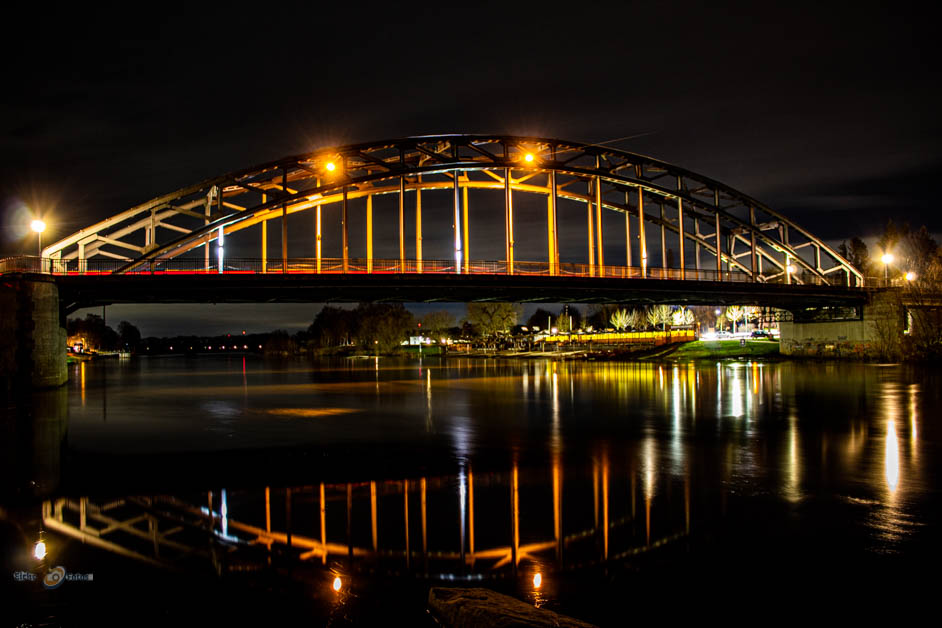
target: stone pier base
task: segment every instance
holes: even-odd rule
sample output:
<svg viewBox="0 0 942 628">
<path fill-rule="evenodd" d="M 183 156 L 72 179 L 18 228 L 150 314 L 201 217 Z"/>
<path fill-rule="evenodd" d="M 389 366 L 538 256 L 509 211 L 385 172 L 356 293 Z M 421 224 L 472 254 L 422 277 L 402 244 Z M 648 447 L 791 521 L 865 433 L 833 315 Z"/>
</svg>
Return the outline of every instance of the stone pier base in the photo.
<svg viewBox="0 0 942 628">
<path fill-rule="evenodd" d="M 60 308 L 58 289 L 53 278 L 39 275 L 4 275 L 0 280 L 0 391 L 10 393 L 32 388 L 48 388 L 62 385 L 67 382 L 65 318 Z"/>
<path fill-rule="evenodd" d="M 830 358 L 879 358 L 898 355 L 905 324 L 905 311 L 895 290 L 872 294 L 869 302 L 862 306 L 862 317 L 858 320 L 847 320 L 808 322 L 784 322 L 780 323 L 781 337 L 780 351 L 783 355 Z"/>
</svg>

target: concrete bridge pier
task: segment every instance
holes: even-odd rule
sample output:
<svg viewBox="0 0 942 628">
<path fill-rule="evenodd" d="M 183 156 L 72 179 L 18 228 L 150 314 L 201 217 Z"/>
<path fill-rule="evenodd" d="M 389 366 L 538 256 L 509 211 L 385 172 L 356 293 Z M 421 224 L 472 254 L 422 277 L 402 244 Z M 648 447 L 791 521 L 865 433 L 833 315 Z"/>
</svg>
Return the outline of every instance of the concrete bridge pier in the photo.
<svg viewBox="0 0 942 628">
<path fill-rule="evenodd" d="M 899 290 L 891 290 L 870 293 L 869 301 L 861 306 L 860 316 L 854 318 L 801 322 L 801 318 L 796 316 L 796 322 L 780 322 L 781 339 L 781 351 L 783 355 L 826 358 L 831 357 L 899 358 L 905 326 L 905 309 L 902 305 Z"/>
<path fill-rule="evenodd" d="M 58 288 L 54 278 L 31 274 L 9 274 L 0 278 L 0 311 L 3 315 L 0 319 L 0 389 L 9 394 L 28 389 L 57 387 L 67 382 L 65 313 L 60 304 Z"/>
</svg>

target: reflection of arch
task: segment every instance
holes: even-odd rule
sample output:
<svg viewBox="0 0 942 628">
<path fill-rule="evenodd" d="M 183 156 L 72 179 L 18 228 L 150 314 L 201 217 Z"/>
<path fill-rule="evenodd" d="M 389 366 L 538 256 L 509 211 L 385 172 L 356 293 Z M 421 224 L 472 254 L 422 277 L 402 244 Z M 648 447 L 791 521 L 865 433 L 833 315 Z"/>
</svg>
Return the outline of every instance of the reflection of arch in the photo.
<svg viewBox="0 0 942 628">
<path fill-rule="evenodd" d="M 206 270 L 216 263 L 209 249 L 214 240 L 220 244 L 226 235 L 260 224 L 265 243 L 269 220 L 281 219 L 282 243 L 277 271 L 288 271 L 287 214 L 312 210 L 318 230 L 310 250 L 295 256 L 316 259 L 315 273 L 321 270 L 320 212 L 324 205 L 339 203 L 342 217 L 342 270 L 349 271 L 347 206 L 352 199 L 367 199 L 367 273 L 373 270 L 372 198 L 381 195 L 397 195 L 399 212 L 398 235 L 400 273 L 412 261 L 417 272 L 422 272 L 422 192 L 447 189 L 453 197 L 454 272 L 471 272 L 472 263 L 467 243 L 470 225 L 467 191 L 474 188 L 504 191 L 505 266 L 501 272 L 515 273 L 513 192 L 543 195 L 547 198 L 545 274 L 560 274 L 557 204 L 560 198 L 585 204 L 588 275 L 606 275 L 603 242 L 624 237 L 624 266 L 639 268 L 632 276 L 650 276 L 647 239 L 651 227 L 660 230 L 662 266 L 667 266 L 665 250 L 668 237 L 678 246 L 677 270 L 663 277 L 719 279 L 733 273 L 752 281 L 862 285 L 863 277 L 850 263 L 814 235 L 754 199 L 716 181 L 661 161 L 619 150 L 552 139 L 504 136 L 443 135 L 411 138 L 328 148 L 213 178 L 154 199 L 80 231 L 46 248 L 43 256 L 75 262 L 74 270 L 83 270 L 86 260 L 99 256 L 122 260 L 117 272 L 128 272 L 146 263 L 182 256 L 202 246 Z M 404 219 L 408 198 L 416 213 L 415 260 L 406 260 Z M 625 215 L 617 235 L 602 228 L 603 209 Z M 260 247 L 264 272 L 269 270 L 267 246 Z M 710 263 L 700 267 L 703 251 Z"/>
</svg>

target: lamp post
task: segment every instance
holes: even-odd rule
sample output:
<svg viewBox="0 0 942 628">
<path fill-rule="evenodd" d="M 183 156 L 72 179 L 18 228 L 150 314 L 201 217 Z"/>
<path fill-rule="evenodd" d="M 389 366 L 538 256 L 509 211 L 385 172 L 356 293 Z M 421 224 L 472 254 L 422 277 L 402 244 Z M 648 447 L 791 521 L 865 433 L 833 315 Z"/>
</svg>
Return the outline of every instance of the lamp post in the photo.
<svg viewBox="0 0 942 628">
<path fill-rule="evenodd" d="M 42 220 L 38 218 L 31 221 L 30 226 L 33 231 L 37 233 L 39 263 L 39 271 L 43 272 L 42 255 L 42 234 L 46 227 L 46 223 Z"/>
<path fill-rule="evenodd" d="M 41 257 L 42 247 L 42 234 L 46 227 L 46 223 L 39 218 L 33 220 L 30 224 L 32 230 L 37 233 L 38 241 L 38 253 Z"/>
<path fill-rule="evenodd" d="M 884 265 L 884 274 L 885 284 L 888 280 L 888 265 L 894 261 L 894 257 L 891 253 L 887 252 L 882 255 L 881 260 Z"/>
</svg>

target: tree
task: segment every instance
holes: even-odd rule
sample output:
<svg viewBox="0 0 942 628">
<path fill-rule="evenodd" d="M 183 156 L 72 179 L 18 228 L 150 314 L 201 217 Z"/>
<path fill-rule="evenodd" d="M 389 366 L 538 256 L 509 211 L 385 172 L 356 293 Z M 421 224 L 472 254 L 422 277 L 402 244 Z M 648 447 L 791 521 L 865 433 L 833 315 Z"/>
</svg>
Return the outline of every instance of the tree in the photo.
<svg viewBox="0 0 942 628">
<path fill-rule="evenodd" d="M 136 352 L 141 339 L 140 331 L 132 324 L 127 321 L 121 321 L 118 326 L 118 331 L 119 343 L 122 348 Z"/>
<path fill-rule="evenodd" d="M 867 245 L 858 237 L 853 237 L 849 243 L 845 241 L 837 248 L 840 255 L 846 259 L 859 271 L 866 276 L 871 273 L 872 260 Z"/>
<path fill-rule="evenodd" d="M 559 331 L 570 332 L 574 329 L 581 327 L 582 320 L 581 313 L 578 308 L 566 304 L 560 312 L 557 318 L 556 325 Z"/>
<path fill-rule="evenodd" d="M 397 348 L 406 337 L 415 325 L 414 316 L 400 303 L 393 304 L 379 303 L 361 303 L 353 312 L 357 325 L 355 335 L 359 345 L 370 352 L 389 352 Z"/>
<path fill-rule="evenodd" d="M 552 327 L 553 314 L 547 310 L 539 307 L 527 320 L 526 325 L 532 328 L 537 327 L 541 329 L 547 329 Z"/>
<path fill-rule="evenodd" d="M 645 322 L 645 316 L 644 311 L 636 308 L 633 308 L 627 311 L 627 321 L 628 327 L 634 330 L 643 326 Z"/>
<path fill-rule="evenodd" d="M 94 314 L 89 314 L 83 319 L 68 319 L 67 324 L 67 333 L 69 337 L 80 336 L 84 339 L 86 348 L 90 350 L 116 350 L 119 345 L 119 338 L 117 333 L 110 327 L 105 324 L 102 317 Z"/>
<path fill-rule="evenodd" d="M 321 347 L 330 347 L 348 344 L 353 330 L 353 315 L 351 311 L 326 305 L 317 314 L 312 324 L 308 329 L 308 334 L 315 345 Z"/>
<path fill-rule="evenodd" d="M 610 321 L 613 327 L 618 330 L 621 331 L 625 330 L 630 324 L 630 317 L 628 312 L 624 308 L 620 308 L 611 314 Z"/>
<path fill-rule="evenodd" d="M 522 310 L 518 304 L 491 302 L 473 302 L 467 304 L 467 319 L 478 331 L 483 336 L 488 338 L 508 330 L 516 324 Z"/>
<path fill-rule="evenodd" d="M 455 316 L 451 313 L 445 310 L 428 312 L 422 319 L 422 331 L 432 337 L 439 337 L 449 332 L 456 324 Z"/>
<path fill-rule="evenodd" d="M 695 319 L 693 313 L 687 307 L 682 307 L 672 312 L 672 325 L 677 327 L 682 326 L 688 326 L 693 324 Z"/>
<path fill-rule="evenodd" d="M 666 331 L 666 325 L 670 323 L 672 316 L 670 306 L 661 304 L 651 307 L 647 312 L 647 319 L 651 326 L 655 327 L 658 325 L 662 325 L 662 330 Z"/>
<path fill-rule="evenodd" d="M 725 318 L 733 323 L 733 332 L 736 333 L 736 323 L 744 318 L 744 309 L 740 306 L 728 306 L 725 311 Z"/>
<path fill-rule="evenodd" d="M 297 349 L 297 344 L 290 336 L 286 330 L 274 330 L 269 336 L 264 345 L 264 351 L 266 354 L 285 355 L 293 355 Z"/>
</svg>

